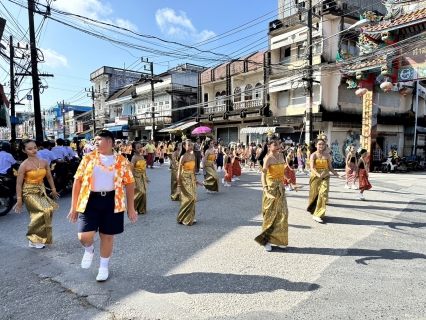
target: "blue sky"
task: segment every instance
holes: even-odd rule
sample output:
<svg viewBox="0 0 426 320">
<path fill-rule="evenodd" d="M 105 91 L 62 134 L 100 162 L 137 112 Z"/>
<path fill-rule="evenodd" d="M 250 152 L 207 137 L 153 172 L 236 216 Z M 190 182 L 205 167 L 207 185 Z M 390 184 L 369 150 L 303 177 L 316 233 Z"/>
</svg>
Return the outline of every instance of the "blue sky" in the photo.
<svg viewBox="0 0 426 320">
<path fill-rule="evenodd" d="M 52 4 L 55 8 L 128 28 L 138 33 L 155 36 L 170 41 L 174 41 L 188 45 L 192 45 L 221 34 L 256 19 L 249 28 L 245 27 L 238 29 L 235 34 L 211 42 L 198 48 L 236 57 L 267 48 L 267 32 L 268 22 L 276 19 L 278 0 L 248 1 L 232 0 L 199 1 L 191 0 L 166 0 L 156 1 L 134 0 L 57 0 Z M 142 70 L 143 66 L 139 61 L 141 56 L 148 56 L 155 64 L 155 72 L 158 73 L 185 61 L 159 54 L 154 54 L 128 48 L 122 49 L 106 41 L 101 40 L 50 20 L 44 24 L 38 45 L 43 51 L 46 62 L 40 65 L 41 71 L 55 74 L 55 78 L 46 78 L 49 87 L 41 96 L 42 108 L 46 108 L 64 100 L 79 105 L 91 105 L 91 100 L 85 97 L 84 88 L 92 86 L 89 80 L 89 74 L 104 65 L 116 67 L 132 66 Z M 4 0 L 3 3 L 26 31 L 28 24 L 28 16 L 27 12 L 11 2 Z M 167 47 L 160 50 L 169 51 L 173 48 L 179 52 L 195 54 L 189 49 L 165 43 L 161 43 Z M 150 47 L 155 47 L 146 42 L 120 36 L 120 39 Z M 0 68 L 0 82 L 8 82 L 7 74 Z M 188 62 L 209 66 L 215 62 L 189 61 Z M 0 6 L 0 14 L 10 22 L 3 6 Z M 30 86 L 30 78 L 19 88 L 24 89 Z M 110 31 L 102 31 L 107 35 L 113 37 L 118 36 Z M 2 66 L 8 70 L 9 66 L 3 61 Z M 40 21 L 40 16 L 36 15 L 37 27 Z M 47 0 L 39 0 L 40 4 L 45 4 Z M 18 96 L 23 97 L 26 92 L 22 91 Z M 73 21 L 77 27 L 80 23 Z M 148 41 L 160 43 L 150 39 Z M 6 91 L 10 90 L 7 86 Z"/>
</svg>

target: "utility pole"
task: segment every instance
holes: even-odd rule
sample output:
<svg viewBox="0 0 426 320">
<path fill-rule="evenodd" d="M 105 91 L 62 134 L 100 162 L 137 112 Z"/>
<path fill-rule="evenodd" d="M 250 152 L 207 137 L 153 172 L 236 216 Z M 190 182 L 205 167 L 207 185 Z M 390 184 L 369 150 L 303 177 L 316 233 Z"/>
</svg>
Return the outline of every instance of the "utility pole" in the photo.
<svg viewBox="0 0 426 320">
<path fill-rule="evenodd" d="M 144 81 L 150 81 L 151 87 L 151 120 L 152 124 L 151 129 L 151 140 L 154 140 L 155 128 L 155 113 L 156 115 L 155 108 L 155 97 L 154 84 L 163 82 L 163 80 L 161 79 L 154 79 L 154 69 L 153 62 L 149 62 L 147 57 L 145 61 L 143 57 L 141 59 L 142 62 L 149 64 L 149 70 L 151 74 L 151 78 L 149 80 L 145 77 Z M 144 70 L 147 70 L 145 65 Z"/>
<path fill-rule="evenodd" d="M 13 41 L 13 37 L 11 34 L 9 43 L 10 51 L 10 103 L 11 117 L 15 117 L 16 112 L 15 111 L 15 91 L 14 60 L 14 50 Z M 12 140 L 16 140 L 16 125 L 14 120 L 11 126 L 11 138 Z"/>
<path fill-rule="evenodd" d="M 322 18 L 314 13 L 313 14 L 312 0 L 306 0 L 306 8 L 299 6 L 298 10 L 306 13 L 307 18 L 306 23 L 300 22 L 303 26 L 304 25 L 308 27 L 306 47 L 307 51 L 305 54 L 307 54 L 307 77 L 302 79 L 307 82 L 306 91 L 306 109 L 305 132 L 305 142 L 308 143 L 313 139 L 313 119 L 312 115 L 313 95 L 313 82 L 317 82 L 313 78 L 313 68 L 312 70 L 313 62 L 313 29 L 318 30 L 318 28 L 313 25 L 313 17 Z"/>
<path fill-rule="evenodd" d="M 31 65 L 31 69 L 33 90 L 34 112 L 36 134 L 35 136 L 37 141 L 43 141 L 42 125 L 41 116 L 41 108 L 39 88 L 39 82 L 37 60 L 38 59 L 37 54 L 36 42 L 34 22 L 35 0 L 28 0 L 29 31 L 30 41 Z"/>
<path fill-rule="evenodd" d="M 312 115 L 313 93 L 313 72 L 312 67 L 313 61 L 312 57 L 313 53 L 312 38 L 313 29 L 312 20 L 312 0 L 307 0 L 307 19 L 308 31 L 307 35 L 308 63 L 307 85 L 306 108 L 306 121 L 305 142 L 308 143 L 313 139 L 313 128 Z"/>
<path fill-rule="evenodd" d="M 87 94 L 88 97 L 91 97 L 92 101 L 92 112 L 93 130 L 93 137 L 95 137 L 96 131 L 96 119 L 95 106 L 94 101 L 96 96 L 95 95 L 95 90 L 93 86 L 92 85 L 91 89 L 85 88 L 85 91 L 90 93 Z"/>
<path fill-rule="evenodd" d="M 61 111 L 63 119 L 63 131 L 64 141 L 66 137 L 66 122 L 65 118 L 66 110 L 65 105 L 66 105 L 63 99 L 62 104 L 62 106 Z M 58 106 L 60 105 L 60 102 L 57 102 Z M 68 105 L 70 104 L 68 103 L 67 103 Z"/>
</svg>

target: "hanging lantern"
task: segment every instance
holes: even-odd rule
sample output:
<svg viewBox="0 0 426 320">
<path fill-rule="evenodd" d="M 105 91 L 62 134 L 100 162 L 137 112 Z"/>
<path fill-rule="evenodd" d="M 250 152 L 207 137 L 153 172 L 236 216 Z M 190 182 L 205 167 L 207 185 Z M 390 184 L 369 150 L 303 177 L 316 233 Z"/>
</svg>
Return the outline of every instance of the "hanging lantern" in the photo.
<svg viewBox="0 0 426 320">
<path fill-rule="evenodd" d="M 391 83 L 392 82 L 386 81 L 380 84 L 380 88 L 385 92 L 387 92 L 391 90 L 393 86 L 393 84 Z"/>
<path fill-rule="evenodd" d="M 367 93 L 369 91 L 365 88 L 358 88 L 360 89 L 356 90 L 355 94 L 360 97 L 361 97 Z"/>
</svg>

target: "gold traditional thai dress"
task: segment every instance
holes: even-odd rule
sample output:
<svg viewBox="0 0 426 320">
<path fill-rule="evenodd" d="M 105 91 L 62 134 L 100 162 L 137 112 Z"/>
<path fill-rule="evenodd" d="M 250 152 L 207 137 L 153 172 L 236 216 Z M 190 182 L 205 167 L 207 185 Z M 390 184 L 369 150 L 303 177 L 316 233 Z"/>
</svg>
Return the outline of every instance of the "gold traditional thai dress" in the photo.
<svg viewBox="0 0 426 320">
<path fill-rule="evenodd" d="M 147 191 L 147 187 L 146 164 L 146 160 L 138 160 L 135 165 L 134 170 L 135 185 L 134 198 L 134 202 L 135 210 L 140 214 L 145 214 L 147 210 L 146 209 L 147 196 L 146 198 Z"/>
<path fill-rule="evenodd" d="M 179 201 L 180 200 L 180 196 L 177 191 L 178 181 L 178 165 L 176 159 L 173 158 L 173 156 L 172 154 L 170 158 L 171 164 L 171 200 L 175 201 Z"/>
<path fill-rule="evenodd" d="M 214 162 L 216 158 L 216 154 L 209 154 L 207 158 L 204 165 L 204 169 L 206 172 L 206 178 L 203 183 L 206 189 L 217 192 L 219 191 L 219 178 L 217 173 L 214 167 Z"/>
<path fill-rule="evenodd" d="M 259 245 L 264 245 L 268 242 L 272 244 L 286 246 L 288 245 L 288 209 L 283 182 L 284 176 L 284 164 L 276 164 L 268 166 L 266 177 L 266 181 L 268 188 L 268 192 L 276 198 L 274 200 L 267 197 L 264 191 L 262 202 L 262 210 L 263 218 L 262 233 L 254 239 Z"/>
<path fill-rule="evenodd" d="M 319 174 L 326 171 L 326 175 L 324 179 L 317 177 L 315 173 L 311 172 L 310 177 L 310 181 L 309 202 L 307 210 L 312 214 L 317 217 L 323 218 L 325 216 L 326 206 L 326 202 L 328 201 L 329 181 L 330 177 L 329 172 L 329 165 L 327 159 L 315 159 L 314 167 Z"/>
<path fill-rule="evenodd" d="M 179 213 L 177 218 L 178 224 L 183 222 L 188 225 L 192 225 L 195 218 L 195 208 L 197 197 L 197 191 L 196 180 L 194 172 L 195 165 L 195 161 L 189 161 L 184 163 L 181 172 L 181 181 L 180 208 Z"/>
<path fill-rule="evenodd" d="M 47 196 L 43 181 L 43 180 L 46 175 L 46 169 L 40 168 L 41 169 L 36 169 L 25 172 L 22 194 L 23 202 L 30 215 L 30 223 L 28 227 L 27 238 L 33 243 L 52 244 L 53 238 L 52 227 L 53 211 L 58 209 L 59 207 L 52 199 Z"/>
</svg>

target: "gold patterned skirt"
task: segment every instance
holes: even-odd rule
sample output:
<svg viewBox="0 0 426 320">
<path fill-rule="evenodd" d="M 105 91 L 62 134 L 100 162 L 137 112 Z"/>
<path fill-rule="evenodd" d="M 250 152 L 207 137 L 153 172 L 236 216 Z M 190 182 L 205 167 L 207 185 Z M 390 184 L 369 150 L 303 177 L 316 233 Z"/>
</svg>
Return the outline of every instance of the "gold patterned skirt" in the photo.
<svg viewBox="0 0 426 320">
<path fill-rule="evenodd" d="M 324 170 L 326 173 L 326 178 L 322 179 L 318 177 L 312 172 L 310 176 L 310 180 L 309 201 L 307 210 L 312 214 L 317 217 L 323 218 L 325 216 L 326 208 L 326 204 L 328 201 L 329 183 L 330 177 L 328 169 L 315 169 L 320 175 Z"/>
<path fill-rule="evenodd" d="M 276 180 L 266 179 L 269 193 L 275 197 L 275 199 L 266 198 L 265 192 L 263 195 L 262 202 L 262 210 L 263 218 L 262 233 L 254 239 L 259 245 L 264 245 L 268 242 L 272 244 L 287 246 L 288 244 L 288 210 L 284 186 L 282 180 Z"/>
<path fill-rule="evenodd" d="M 147 181 L 146 172 L 135 171 L 134 174 L 135 182 L 134 201 L 134 205 L 135 209 L 138 213 L 139 214 L 144 214 L 148 211 L 146 210 L 147 196 Z"/>
<path fill-rule="evenodd" d="M 30 223 L 28 227 L 27 238 L 33 243 L 52 244 L 53 240 L 52 225 L 53 215 L 53 211 L 58 209 L 59 207 L 52 199 L 48 197 L 43 183 L 24 183 L 22 192 L 23 202 L 30 216 Z"/>
<path fill-rule="evenodd" d="M 177 218 L 178 224 L 183 222 L 188 225 L 192 225 L 195 218 L 195 208 L 197 197 L 197 192 L 195 180 L 195 176 L 193 171 L 182 171 L 181 176 L 181 181 L 180 208 L 179 213 Z"/>
<path fill-rule="evenodd" d="M 171 200 L 175 201 L 179 201 L 180 200 L 180 196 L 177 192 L 178 180 L 178 169 L 172 166 L 171 169 Z"/>
<path fill-rule="evenodd" d="M 217 173 L 215 169 L 214 170 L 214 165 L 213 161 L 206 161 L 205 164 L 204 169 L 206 172 L 206 178 L 203 183 L 206 189 L 211 191 L 215 191 L 218 192 L 219 190 L 219 178 Z"/>
</svg>

